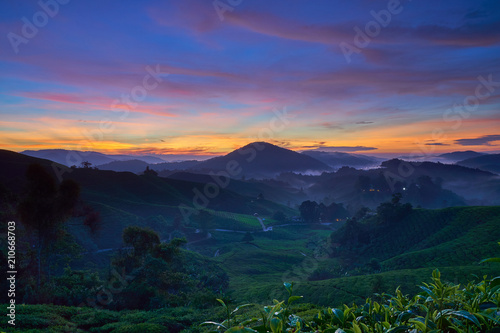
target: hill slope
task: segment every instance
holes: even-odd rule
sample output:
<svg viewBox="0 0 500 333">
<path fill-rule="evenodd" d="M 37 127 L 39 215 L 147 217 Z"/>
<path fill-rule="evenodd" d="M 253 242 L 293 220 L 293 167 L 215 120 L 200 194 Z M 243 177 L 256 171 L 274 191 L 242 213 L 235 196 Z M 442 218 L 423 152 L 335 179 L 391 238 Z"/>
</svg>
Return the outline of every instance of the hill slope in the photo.
<svg viewBox="0 0 500 333">
<path fill-rule="evenodd" d="M 344 166 L 352 167 L 357 168 L 361 168 L 374 167 L 379 165 L 383 160 L 378 158 L 369 156 L 339 152 L 308 151 L 305 151 L 301 153 L 312 157 L 328 165 L 333 168 L 340 168 Z"/>
<path fill-rule="evenodd" d="M 476 151 L 467 150 L 469 151 L 459 151 L 438 155 L 438 157 L 444 158 L 444 159 L 455 162 L 471 158 L 473 158 L 485 155 L 484 153 L 474 152 Z"/>
<path fill-rule="evenodd" d="M 236 150 L 224 156 L 216 157 L 200 163 L 191 169 L 194 170 L 224 171 L 233 163 L 237 163 L 239 172 L 235 172 L 234 178 L 239 178 L 244 175 L 248 177 L 271 177 L 282 172 L 319 172 L 331 170 L 329 166 L 309 156 L 302 154 L 264 142 L 255 142 Z"/>
<path fill-rule="evenodd" d="M 500 174 L 500 154 L 489 154 L 491 155 L 477 156 L 479 157 L 470 158 L 460 161 L 455 164 L 459 165 L 464 166 L 472 168 L 477 168 L 483 170 Z"/>
<path fill-rule="evenodd" d="M 94 241 L 89 240 L 90 235 L 84 234 L 77 235 L 83 244 L 95 242 L 98 248 L 118 247 L 121 243 L 121 233 L 124 227 L 131 224 L 150 227 L 156 230 L 164 237 L 169 229 L 173 224 L 175 219 L 184 219 L 179 205 L 193 210 L 197 208 L 241 214 L 252 215 L 256 213 L 268 217 L 278 210 L 289 212 L 290 208 L 265 199 L 259 200 L 221 188 L 217 188 L 217 195 L 213 195 L 214 188 L 207 190 L 206 183 L 150 176 L 139 176 L 129 172 L 118 172 L 85 168 L 67 168 L 48 160 L 44 160 L 5 150 L 0 150 L 0 185 L 15 193 L 21 194 L 26 184 L 25 173 L 30 164 L 37 163 L 41 165 L 55 177 L 53 166 L 60 170 L 68 170 L 62 174 L 62 179 L 72 179 L 81 185 L 81 198 L 101 213 L 102 223 L 102 229 Z M 193 228 L 189 223 L 184 221 L 186 228 Z M 237 226 L 238 220 L 233 221 Z M 77 233 L 82 231 L 74 229 Z"/>
</svg>

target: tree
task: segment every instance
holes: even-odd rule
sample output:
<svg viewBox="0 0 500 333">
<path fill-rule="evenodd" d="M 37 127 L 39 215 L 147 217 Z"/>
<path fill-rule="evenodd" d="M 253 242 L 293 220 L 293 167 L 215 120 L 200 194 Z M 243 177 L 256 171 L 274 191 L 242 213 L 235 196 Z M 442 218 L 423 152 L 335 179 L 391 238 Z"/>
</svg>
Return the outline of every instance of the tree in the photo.
<svg viewBox="0 0 500 333">
<path fill-rule="evenodd" d="M 123 240 L 125 244 L 134 248 L 134 254 L 138 256 L 144 256 L 149 253 L 151 253 L 155 246 L 160 244 L 160 239 L 158 234 L 153 230 L 149 228 L 144 228 L 136 226 L 129 226 L 124 229 L 122 236 Z"/>
<path fill-rule="evenodd" d="M 382 223 L 390 224 L 398 222 L 410 213 L 412 209 L 412 205 L 409 203 L 403 204 L 400 202 L 403 196 L 399 193 L 397 193 L 392 196 L 391 202 L 387 202 L 380 204 L 377 208 L 377 213 L 379 221 Z"/>
<path fill-rule="evenodd" d="M 286 221 L 286 217 L 284 213 L 281 211 L 276 211 L 273 215 L 273 219 L 278 221 L 280 222 L 284 222 Z"/>
<path fill-rule="evenodd" d="M 87 161 L 83 161 L 81 164 L 83 168 L 90 168 L 92 164 L 92 163 Z"/>
<path fill-rule="evenodd" d="M 318 203 L 314 201 L 307 200 L 307 201 L 302 202 L 300 206 L 299 205 L 299 209 L 302 219 L 308 223 L 313 223 L 318 222 L 320 215 Z"/>
<path fill-rule="evenodd" d="M 198 214 L 194 216 L 194 220 L 198 225 L 201 230 L 206 233 L 211 226 L 214 218 L 212 214 L 205 210 L 200 210 Z"/>
<path fill-rule="evenodd" d="M 355 214 L 353 217 L 355 219 L 359 221 L 366 217 L 369 211 L 369 208 L 367 207 L 361 207 Z"/>
<path fill-rule="evenodd" d="M 254 240 L 254 238 L 251 234 L 250 232 L 246 232 L 243 238 L 242 237 L 242 242 L 244 242 L 248 243 Z"/>
<path fill-rule="evenodd" d="M 40 287 L 42 274 L 42 263 L 43 257 L 47 255 L 50 249 L 56 242 L 64 237 L 66 233 L 62 228 L 65 221 L 70 217 L 73 210 L 77 203 L 80 191 L 79 185 L 72 180 L 64 180 L 58 186 L 54 178 L 39 164 L 31 164 L 26 171 L 27 185 L 27 194 L 18 206 L 18 213 L 21 220 L 28 230 L 34 234 L 35 238 L 35 243 L 37 266 L 37 286 Z"/>
<path fill-rule="evenodd" d="M 147 166 L 146 169 L 143 174 L 147 176 L 158 176 L 158 172 L 157 172 L 154 170 L 149 168 L 149 166 Z"/>
</svg>

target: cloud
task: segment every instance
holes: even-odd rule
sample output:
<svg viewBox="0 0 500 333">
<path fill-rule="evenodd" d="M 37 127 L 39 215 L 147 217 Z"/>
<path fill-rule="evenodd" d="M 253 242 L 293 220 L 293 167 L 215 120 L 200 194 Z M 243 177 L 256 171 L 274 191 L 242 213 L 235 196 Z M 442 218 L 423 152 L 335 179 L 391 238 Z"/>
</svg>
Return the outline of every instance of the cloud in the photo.
<svg viewBox="0 0 500 333">
<path fill-rule="evenodd" d="M 379 149 L 374 147 L 358 146 L 325 146 L 317 147 L 311 146 L 307 146 L 303 148 L 316 148 L 312 150 L 318 151 L 329 152 L 347 152 L 366 151 L 376 150 Z"/>
<path fill-rule="evenodd" d="M 455 143 L 464 146 L 478 146 L 478 145 L 495 146 L 490 142 L 499 141 L 500 141 L 500 135 L 486 135 L 481 137 L 466 139 L 459 139 L 455 141 Z"/>
<path fill-rule="evenodd" d="M 309 126 L 314 127 L 319 127 L 323 129 L 331 130 L 338 129 L 342 129 L 344 128 L 340 125 L 336 123 L 332 122 L 322 122 L 320 123 L 312 124 Z"/>
<path fill-rule="evenodd" d="M 442 143 L 436 142 L 432 143 L 427 143 L 424 145 L 433 146 L 449 146 L 449 144 Z"/>
<path fill-rule="evenodd" d="M 356 124 L 362 124 L 360 125 L 368 124 L 372 124 L 375 122 L 369 121 L 360 121 L 355 123 Z"/>
</svg>

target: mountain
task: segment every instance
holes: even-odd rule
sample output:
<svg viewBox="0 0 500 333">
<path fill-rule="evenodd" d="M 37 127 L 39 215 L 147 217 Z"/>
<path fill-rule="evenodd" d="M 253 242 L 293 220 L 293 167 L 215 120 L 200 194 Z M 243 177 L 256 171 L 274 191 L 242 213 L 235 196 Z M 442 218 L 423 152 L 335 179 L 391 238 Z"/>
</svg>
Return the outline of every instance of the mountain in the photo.
<svg viewBox="0 0 500 333">
<path fill-rule="evenodd" d="M 185 170 L 194 166 L 200 162 L 195 160 L 176 162 L 166 162 L 158 163 L 150 164 L 152 163 L 147 163 L 142 159 L 135 159 L 133 160 L 112 161 L 112 162 L 96 166 L 101 170 L 110 170 L 120 172 L 132 172 L 138 174 L 143 172 L 147 167 L 158 172 L 169 170 L 170 172 L 162 174 L 162 176 L 166 177 L 174 171 L 177 170 Z"/>
<path fill-rule="evenodd" d="M 256 213 L 266 216 L 270 216 L 279 209 L 289 215 L 297 214 L 292 209 L 265 199 L 255 200 L 255 196 L 246 196 L 221 187 L 217 187 L 217 194 L 213 195 L 213 187 L 207 188 L 205 183 L 143 175 L 139 176 L 130 172 L 118 172 L 88 168 L 68 168 L 46 159 L 41 159 L 5 150 L 0 150 L 0 198 L 15 197 L 22 194 L 27 182 L 25 174 L 29 164 L 38 163 L 56 179 L 58 174 L 63 179 L 72 179 L 81 186 L 81 199 L 99 212 L 102 220 L 102 229 L 94 240 L 79 228 L 73 233 L 85 247 L 107 248 L 120 246 L 122 242 L 121 233 L 124 227 L 131 225 L 148 226 L 158 231 L 163 237 L 168 228 L 172 227 L 175 219 L 184 220 L 184 230 L 193 229 L 192 222 L 186 218 L 186 211 L 194 211 L 194 208 L 207 209 L 223 213 L 252 215 Z M 226 219 L 237 226 L 239 222 Z"/>
<path fill-rule="evenodd" d="M 126 171 L 136 173 L 140 173 L 144 171 L 150 165 L 142 160 L 134 159 L 135 160 L 117 161 L 113 161 L 109 163 L 97 166 L 99 170 L 109 170 L 119 172 L 124 172 Z"/>
<path fill-rule="evenodd" d="M 75 165 L 80 166 L 81 163 L 85 161 L 92 163 L 92 165 L 99 165 L 108 163 L 116 160 L 111 157 L 101 153 L 89 151 L 86 152 L 82 151 L 67 150 L 61 149 L 48 149 L 46 150 L 37 150 L 39 151 L 27 150 L 20 153 L 22 154 L 33 157 L 51 160 L 52 161 L 66 166 L 70 166 Z"/>
<path fill-rule="evenodd" d="M 219 171 L 224 171 L 231 170 L 233 178 L 238 178 L 242 176 L 249 177 L 263 178 L 272 177 L 280 173 L 285 172 L 318 173 L 332 169 L 328 165 L 309 156 L 302 154 L 264 142 L 254 142 L 236 150 L 224 156 L 217 157 L 201 162 L 190 170 Z"/>
<path fill-rule="evenodd" d="M 478 168 L 478 169 L 492 172 L 500 174 L 500 154 L 491 154 L 466 159 L 455 163 L 458 165 L 464 166 L 472 168 Z"/>
<path fill-rule="evenodd" d="M 459 151 L 438 155 L 437 157 L 443 158 L 446 160 L 456 162 L 471 158 L 473 158 L 481 156 L 486 155 L 486 154 L 473 151 L 468 150 L 470 151 Z"/>
<path fill-rule="evenodd" d="M 98 166 L 110 163 L 114 161 L 119 161 L 140 160 L 146 163 L 162 163 L 166 161 L 158 156 L 140 155 L 113 155 L 90 151 L 80 151 L 60 149 L 47 149 L 38 151 L 28 150 L 21 152 L 21 154 L 39 158 L 47 159 L 63 165 L 70 166 L 75 165 L 80 166 L 81 162 L 86 161 L 90 162 L 94 166 Z"/>
<path fill-rule="evenodd" d="M 185 160 L 187 161 L 171 162 L 166 162 L 154 164 L 150 164 L 150 168 L 159 172 L 165 170 L 186 170 L 193 167 L 201 162 L 194 160 Z"/>
<path fill-rule="evenodd" d="M 379 165 L 384 160 L 378 158 L 369 156 L 339 152 L 310 151 L 305 151 L 301 153 L 311 157 L 312 157 L 326 164 L 335 169 L 342 168 L 340 167 L 347 166 L 357 168 L 362 168 L 375 167 Z"/>
<path fill-rule="evenodd" d="M 307 199 L 304 193 L 286 183 L 269 180 L 267 182 L 259 181 L 244 181 L 235 179 L 231 179 L 228 181 L 222 177 L 212 176 L 204 174 L 198 174 L 181 171 L 173 173 L 169 173 L 168 178 L 173 179 L 197 182 L 206 184 L 209 183 L 220 183 L 225 185 L 225 189 L 247 196 L 255 198 L 261 195 L 266 199 L 285 205 L 293 206 L 298 205 Z M 164 172 L 160 172 L 159 176 L 162 176 Z"/>
</svg>

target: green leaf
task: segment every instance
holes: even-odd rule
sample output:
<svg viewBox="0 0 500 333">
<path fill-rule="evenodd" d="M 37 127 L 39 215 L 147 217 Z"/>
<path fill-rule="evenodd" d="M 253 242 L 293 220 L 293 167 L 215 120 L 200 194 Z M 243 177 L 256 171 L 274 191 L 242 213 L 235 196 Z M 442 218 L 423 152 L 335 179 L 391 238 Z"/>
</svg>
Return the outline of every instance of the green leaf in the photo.
<svg viewBox="0 0 500 333">
<path fill-rule="evenodd" d="M 290 295 L 292 294 L 292 292 L 293 284 L 285 282 L 284 285 L 284 286 Z"/>
<path fill-rule="evenodd" d="M 231 313 L 232 314 L 236 313 L 239 310 L 246 307 L 252 306 L 252 304 L 243 304 L 245 305 L 241 305 L 235 308 Z"/>
<path fill-rule="evenodd" d="M 342 310 L 334 308 L 331 309 L 335 317 L 343 324 L 344 322 L 344 312 Z"/>
<path fill-rule="evenodd" d="M 407 326 L 397 326 L 399 327 L 392 328 L 387 331 L 387 333 L 391 333 L 406 332 L 411 327 Z"/>
<path fill-rule="evenodd" d="M 423 290 L 433 299 L 437 299 L 436 295 L 428 288 L 423 286 L 418 286 Z"/>
<path fill-rule="evenodd" d="M 409 322 L 414 324 L 419 330 L 425 332 L 427 327 L 425 323 L 425 319 L 422 317 L 419 317 L 415 318 L 409 319 Z"/>
<path fill-rule="evenodd" d="M 361 329 L 360 328 L 357 324 L 353 322 L 353 329 L 354 333 L 362 333 Z"/>
<path fill-rule="evenodd" d="M 246 327 L 240 326 L 235 326 L 225 331 L 225 333 L 236 333 L 241 332 L 254 333 L 258 333 L 258 332 L 252 329 Z"/>
<path fill-rule="evenodd" d="M 219 299 L 215 299 L 220 303 L 221 303 L 223 307 L 227 309 L 227 307 L 223 300 Z"/>
<path fill-rule="evenodd" d="M 462 310 L 458 311 L 452 311 L 448 313 L 454 316 L 464 318 L 472 322 L 478 326 L 480 329 L 481 327 L 481 325 L 478 320 L 474 315 L 469 312 Z"/>
<path fill-rule="evenodd" d="M 486 258 L 488 259 L 484 259 L 480 261 L 480 263 L 491 262 L 500 262 L 500 258 Z"/>
<path fill-rule="evenodd" d="M 211 321 L 207 321 L 202 323 L 201 322 L 200 326 L 203 325 L 215 325 L 219 327 L 221 327 L 227 330 L 227 328 L 223 325 L 220 323 L 215 322 Z"/>
<path fill-rule="evenodd" d="M 347 333 L 342 329 L 338 328 L 335 332 L 336 333 Z M 332 331 L 334 330 L 332 329 L 331 329 Z M 327 330 L 323 331 L 326 332 L 326 331 Z"/>
<path fill-rule="evenodd" d="M 245 326 L 251 323 L 257 322 L 261 320 L 261 319 L 256 318 L 252 318 L 241 322 L 240 324 L 241 326 Z"/>
<path fill-rule="evenodd" d="M 496 277 L 492 279 L 491 279 L 490 283 L 490 287 L 493 288 L 500 285 L 500 276 L 499 276 L 497 277 Z"/>
<path fill-rule="evenodd" d="M 302 296 L 290 296 L 288 300 L 288 304 L 290 304 L 304 297 Z"/>
<path fill-rule="evenodd" d="M 278 333 L 282 332 L 283 323 L 282 323 L 281 319 L 275 317 L 271 319 L 270 323 L 270 327 L 273 333 Z"/>
</svg>

